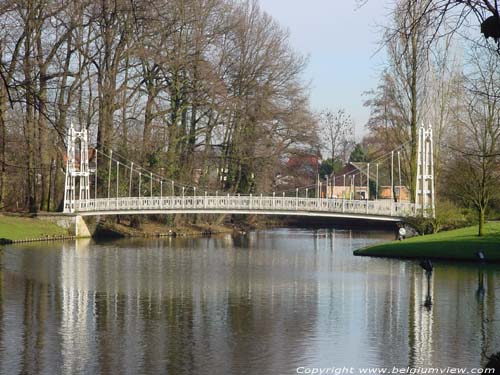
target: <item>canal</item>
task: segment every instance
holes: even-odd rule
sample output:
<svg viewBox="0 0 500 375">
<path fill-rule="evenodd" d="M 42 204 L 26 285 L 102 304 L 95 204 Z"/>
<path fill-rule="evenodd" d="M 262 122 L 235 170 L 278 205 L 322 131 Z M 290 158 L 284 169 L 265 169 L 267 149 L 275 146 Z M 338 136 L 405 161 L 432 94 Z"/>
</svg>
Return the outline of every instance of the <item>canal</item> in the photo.
<svg viewBox="0 0 500 375">
<path fill-rule="evenodd" d="M 110 241 L 85 240 L 5 246 L 0 253 L 0 373 L 81 374 L 296 374 L 297 368 L 368 367 L 477 367 L 485 364 L 487 355 L 500 351 L 500 266 L 436 263 L 431 284 L 432 308 L 423 307 L 427 289 L 425 274 L 417 262 L 353 257 L 352 250 L 394 237 L 393 232 L 320 229 L 271 229 L 234 237 L 229 235 L 194 238 L 133 239 Z"/>
</svg>

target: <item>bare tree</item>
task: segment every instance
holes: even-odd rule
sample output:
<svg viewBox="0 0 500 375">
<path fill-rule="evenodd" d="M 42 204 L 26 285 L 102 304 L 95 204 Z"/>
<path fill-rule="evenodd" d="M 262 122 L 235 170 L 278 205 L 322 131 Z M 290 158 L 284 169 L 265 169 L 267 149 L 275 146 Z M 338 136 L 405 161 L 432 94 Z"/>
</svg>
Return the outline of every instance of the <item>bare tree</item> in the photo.
<svg viewBox="0 0 500 375">
<path fill-rule="evenodd" d="M 329 110 L 325 110 L 320 113 L 320 120 L 321 132 L 324 143 L 328 150 L 332 161 L 334 162 L 339 159 L 343 162 L 347 160 L 349 153 L 349 148 L 354 142 L 353 138 L 354 134 L 353 128 L 354 124 L 350 115 L 346 113 L 345 109 L 340 109 L 335 112 Z"/>
<path fill-rule="evenodd" d="M 15 6 L 14 1 L 6 4 L 1 9 L 0 15 L 1 19 L 0 27 L 11 32 L 3 34 L 0 38 L 0 71 L 1 75 L 0 88 L 0 161 L 0 209 L 3 209 L 6 192 L 6 167 L 7 161 L 6 157 L 7 141 L 7 113 L 8 105 L 12 106 L 13 102 L 12 93 L 15 75 L 18 71 L 19 67 L 19 60 L 23 41 L 25 37 L 24 33 L 20 32 L 13 17 Z"/>
<path fill-rule="evenodd" d="M 413 198 L 415 189 L 417 162 L 417 129 L 423 119 L 428 68 L 428 51 L 427 46 L 430 36 L 429 24 L 422 20 L 416 28 L 414 23 L 420 20 L 422 11 L 432 0 L 415 1 L 411 0 L 400 0 L 396 4 L 391 25 L 386 28 L 386 43 L 389 59 L 389 65 L 383 73 L 380 86 L 366 104 L 372 107 L 372 113 L 368 125 L 369 129 L 386 139 L 385 149 L 392 149 L 399 145 L 403 146 L 401 154 L 403 159 L 402 171 Z"/>
<path fill-rule="evenodd" d="M 408 22 L 399 30 L 395 30 L 388 38 L 397 38 L 398 32 L 404 32 L 409 35 L 414 33 L 424 26 L 432 31 L 431 38 L 428 39 L 426 49 L 431 48 L 432 43 L 437 39 L 454 34 L 459 30 L 475 21 L 481 25 L 480 31 L 487 39 L 491 37 L 496 45 L 496 51 L 499 52 L 498 45 L 500 41 L 500 19 L 498 2 L 490 0 L 471 0 L 467 1 L 457 0 L 411 0 L 406 3 L 406 9 L 403 14 L 405 14 Z M 411 9 L 420 2 L 419 10 L 417 14 L 412 14 Z M 356 0 L 361 5 L 370 0 Z"/>
<path fill-rule="evenodd" d="M 442 150 L 442 146 L 449 138 L 453 136 L 453 129 L 456 128 L 457 114 L 463 113 L 463 107 L 465 93 L 462 88 L 464 83 L 463 62 L 457 52 L 457 48 L 453 43 L 451 35 L 436 41 L 430 51 L 428 70 L 426 77 L 426 93 L 424 100 L 423 122 L 432 125 L 434 137 L 434 152 L 435 180 L 437 184 L 438 193 L 441 187 L 440 180 L 441 172 L 449 158 L 448 152 Z"/>
<path fill-rule="evenodd" d="M 500 160 L 500 89 L 497 83 L 500 78 L 499 73 L 500 63 L 496 55 L 490 54 L 486 57 L 476 49 L 472 60 L 475 66 L 475 73 L 468 79 L 466 108 L 459 124 L 466 142 L 457 142 L 450 146 L 455 155 L 447 172 L 448 192 L 451 196 L 459 197 L 465 204 L 473 206 L 477 212 L 479 224 L 478 235 L 482 236 L 484 232 L 484 225 L 486 212 L 491 202 L 499 197 L 497 186 L 500 182 L 500 173 L 498 169 L 498 164 Z"/>
</svg>

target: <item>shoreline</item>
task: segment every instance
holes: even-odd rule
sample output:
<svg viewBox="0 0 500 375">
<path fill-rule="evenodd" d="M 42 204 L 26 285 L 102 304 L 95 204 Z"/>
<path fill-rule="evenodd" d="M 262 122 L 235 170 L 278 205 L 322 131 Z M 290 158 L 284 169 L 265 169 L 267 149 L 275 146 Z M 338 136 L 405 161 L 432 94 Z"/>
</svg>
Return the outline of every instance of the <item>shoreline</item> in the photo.
<svg viewBox="0 0 500 375">
<path fill-rule="evenodd" d="M 459 264 L 461 263 L 465 264 L 492 265 L 500 265 L 500 259 L 488 259 L 485 261 L 479 261 L 478 259 L 466 258 L 460 258 L 440 256 L 416 256 L 394 255 L 380 255 L 370 254 L 370 255 L 358 253 L 357 254 L 358 250 L 364 250 L 369 248 L 364 248 L 353 251 L 353 255 L 359 257 L 364 257 L 382 259 L 392 259 L 413 261 L 417 261 L 425 259 L 429 259 L 433 261 L 443 262 L 447 262 Z"/>
<path fill-rule="evenodd" d="M 13 240 L 6 238 L 0 238 L 0 245 L 4 245 L 17 244 L 23 243 L 44 242 L 54 242 L 56 241 L 75 240 L 80 238 L 73 235 L 69 235 L 67 236 L 61 235 L 63 236 L 52 236 L 44 237 L 32 238 Z"/>
<path fill-rule="evenodd" d="M 4 245 L 39 242 L 49 242 L 95 238 L 100 239 L 114 239 L 137 238 L 148 238 L 191 237 L 204 236 L 208 237 L 214 235 L 235 233 L 234 229 L 225 231 L 217 230 L 219 231 L 203 232 L 180 232 L 164 233 L 152 234 L 144 232 L 143 234 L 133 234 L 121 236 L 114 236 L 108 237 L 104 236 L 90 237 L 79 237 L 72 235 L 53 236 L 12 240 L 7 238 L 0 238 L 0 245 Z"/>
</svg>

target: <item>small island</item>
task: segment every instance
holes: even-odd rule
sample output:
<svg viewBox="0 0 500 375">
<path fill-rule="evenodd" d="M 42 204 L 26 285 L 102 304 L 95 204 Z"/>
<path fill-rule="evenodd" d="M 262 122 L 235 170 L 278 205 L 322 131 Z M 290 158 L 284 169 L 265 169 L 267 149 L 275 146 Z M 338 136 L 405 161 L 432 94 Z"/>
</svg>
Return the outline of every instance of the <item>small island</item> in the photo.
<svg viewBox="0 0 500 375">
<path fill-rule="evenodd" d="M 354 251 L 354 255 L 365 256 L 399 258 L 424 258 L 448 260 L 463 261 L 478 261 L 477 251 L 483 251 L 486 262 L 500 262 L 500 222 L 489 222 L 485 224 L 485 233 L 480 238 L 477 234 L 477 226 L 474 226 L 422 236 L 418 236 L 406 239 L 402 241 L 395 241 L 383 244 L 379 244 Z"/>
</svg>

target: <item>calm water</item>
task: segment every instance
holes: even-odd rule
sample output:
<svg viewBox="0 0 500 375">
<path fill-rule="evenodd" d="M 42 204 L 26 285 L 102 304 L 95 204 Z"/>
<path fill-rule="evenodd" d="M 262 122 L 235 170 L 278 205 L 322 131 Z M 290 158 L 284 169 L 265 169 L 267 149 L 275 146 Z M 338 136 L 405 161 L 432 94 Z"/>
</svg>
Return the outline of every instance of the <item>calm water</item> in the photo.
<svg viewBox="0 0 500 375">
<path fill-rule="evenodd" d="M 480 272 L 475 265 L 437 264 L 432 279 L 433 306 L 429 312 L 424 306 L 426 282 L 422 269 L 415 262 L 352 257 L 353 249 L 392 237 L 392 233 L 352 231 L 282 229 L 256 232 L 237 238 L 226 236 L 208 238 L 136 240 L 97 243 L 89 241 L 7 246 L 0 254 L 0 373 L 84 374 L 123 374 L 150 373 L 186 374 L 295 374 L 298 366 L 329 367 L 400 366 L 457 366 L 474 367 L 485 363 L 485 354 L 500 351 L 500 267 L 487 267 Z M 485 293 L 477 293 L 482 278 Z"/>
</svg>

